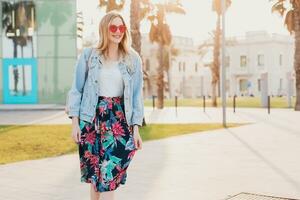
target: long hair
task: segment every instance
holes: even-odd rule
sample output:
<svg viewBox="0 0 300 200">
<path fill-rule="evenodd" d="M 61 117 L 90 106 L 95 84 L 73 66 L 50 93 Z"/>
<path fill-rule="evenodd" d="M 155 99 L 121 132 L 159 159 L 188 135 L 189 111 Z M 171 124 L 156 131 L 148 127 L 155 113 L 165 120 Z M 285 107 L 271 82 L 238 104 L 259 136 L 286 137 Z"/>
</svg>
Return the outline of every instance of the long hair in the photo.
<svg viewBox="0 0 300 200">
<path fill-rule="evenodd" d="M 108 41 L 109 43 L 108 36 L 108 27 L 112 20 L 118 17 L 122 20 L 123 24 L 126 26 L 126 30 L 120 43 L 119 42 L 119 47 L 118 49 L 120 54 L 124 57 L 125 57 L 129 54 L 131 42 L 130 33 L 129 35 L 128 27 L 122 15 L 116 11 L 112 10 L 113 11 L 108 12 L 101 20 L 99 24 L 99 42 L 96 48 L 97 49 L 99 54 L 103 54 L 105 58 L 107 58 L 108 48 Z"/>
</svg>

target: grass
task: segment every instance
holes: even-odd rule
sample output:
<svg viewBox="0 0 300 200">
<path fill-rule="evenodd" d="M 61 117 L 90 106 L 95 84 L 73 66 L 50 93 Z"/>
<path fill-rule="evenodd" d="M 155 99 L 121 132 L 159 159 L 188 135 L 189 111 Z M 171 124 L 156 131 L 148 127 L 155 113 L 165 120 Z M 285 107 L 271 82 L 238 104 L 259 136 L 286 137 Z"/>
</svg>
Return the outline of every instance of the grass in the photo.
<svg viewBox="0 0 300 200">
<path fill-rule="evenodd" d="M 223 128 L 222 124 L 216 123 L 207 123 L 203 124 L 197 123 L 193 123 L 189 124 L 184 124 L 180 125 L 176 124 L 152 124 L 141 128 L 140 131 L 142 138 L 143 141 L 152 140 L 162 139 L 165 138 L 175 136 L 192 133 L 195 132 L 199 132 L 212 130 L 219 129 Z M 227 124 L 228 127 L 235 127 L 242 124 L 236 124 L 230 123 L 232 124 Z"/>
<path fill-rule="evenodd" d="M 236 107 L 255 108 L 261 108 L 261 102 L 260 98 L 256 97 L 237 97 L 236 100 Z M 203 107 L 203 99 L 201 98 L 178 98 L 177 103 L 178 106 L 190 106 Z M 288 103 L 286 98 L 284 97 L 271 97 L 270 104 L 271 104 L 271 108 L 288 108 Z M 166 107 L 175 106 L 175 98 L 171 99 L 165 99 L 164 102 L 164 106 Z M 233 107 L 233 98 L 227 98 L 227 106 L 229 107 Z M 148 99 L 144 101 L 144 105 L 152 107 L 152 99 Z M 206 107 L 211 107 L 211 99 L 207 98 L 206 99 Z M 219 97 L 217 101 L 219 108 L 221 105 L 221 100 Z M 295 103 L 295 98 L 292 98 L 292 107 Z M 155 99 L 156 103 L 157 99 Z"/>
<path fill-rule="evenodd" d="M 78 146 L 73 141 L 71 137 L 71 125 L 29 125 L 27 126 L 13 125 L 11 126 L 0 126 L 0 164 L 5 164 L 25 160 L 29 160 L 62 155 L 76 152 L 78 150 Z M 183 124 L 179 125 L 175 124 L 151 124 L 140 128 L 140 132 L 143 142 L 153 140 L 186 134 L 196 132 L 218 129 L 223 128 L 221 124 Z M 228 127 L 234 127 L 242 124 L 229 124 Z"/>
</svg>

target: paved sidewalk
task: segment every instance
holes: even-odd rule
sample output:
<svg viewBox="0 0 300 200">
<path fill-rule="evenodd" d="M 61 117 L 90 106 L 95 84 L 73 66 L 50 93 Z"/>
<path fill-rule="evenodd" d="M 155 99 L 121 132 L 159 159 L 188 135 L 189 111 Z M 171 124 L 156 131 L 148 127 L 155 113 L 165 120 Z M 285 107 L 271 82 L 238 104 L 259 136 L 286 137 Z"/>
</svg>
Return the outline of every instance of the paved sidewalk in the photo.
<svg viewBox="0 0 300 200">
<path fill-rule="evenodd" d="M 144 142 L 142 150 L 137 152 L 128 170 L 128 178 L 125 186 L 121 185 L 116 192 L 116 200 L 164 200 L 168 199 L 177 200 L 185 199 L 190 200 L 223 200 L 231 195 L 245 192 L 294 198 L 300 198 L 300 162 L 298 158 L 300 153 L 300 112 L 282 109 L 274 109 L 270 116 L 262 109 L 241 109 L 233 116 L 227 116 L 231 121 L 252 122 L 253 124 L 239 127 L 178 136 L 154 141 Z M 89 185 L 85 183 L 80 183 L 79 165 L 78 154 L 75 154 L 30 161 L 26 161 L 4 165 L 0 165 L 0 199 L 60 200 L 89 200 Z M 182 108 L 177 117 L 197 121 L 215 122 L 220 120 L 221 109 L 207 110 L 206 114 L 195 116 L 199 112 L 194 108 Z M 164 110 L 159 115 L 162 122 L 175 122 L 174 118 L 170 111 Z M 147 111 L 146 119 L 153 123 L 157 122 L 155 114 Z"/>
<path fill-rule="evenodd" d="M 167 107 L 161 110 L 157 109 L 154 110 L 150 107 L 145 107 L 145 115 L 146 123 L 222 123 L 222 110 L 219 108 L 206 108 L 206 111 L 204 113 L 202 108 L 196 107 L 179 107 L 176 112 L 175 107 Z M 60 110 L 51 109 L 47 110 L 19 110 L 15 111 L 11 110 L 7 111 L 0 110 L 0 125 L 3 124 L 70 124 L 71 120 L 67 116 L 64 111 Z M 232 108 L 227 108 L 227 114 L 228 122 L 243 123 L 248 123 L 255 122 L 255 120 L 249 116 L 244 115 L 243 112 L 250 112 L 256 115 L 264 116 L 269 117 L 273 115 L 280 115 L 284 114 L 288 115 L 295 112 L 291 109 L 274 109 L 271 111 L 271 115 L 268 115 L 266 109 L 256 109 L 242 108 L 238 109 L 234 115 Z"/>
</svg>

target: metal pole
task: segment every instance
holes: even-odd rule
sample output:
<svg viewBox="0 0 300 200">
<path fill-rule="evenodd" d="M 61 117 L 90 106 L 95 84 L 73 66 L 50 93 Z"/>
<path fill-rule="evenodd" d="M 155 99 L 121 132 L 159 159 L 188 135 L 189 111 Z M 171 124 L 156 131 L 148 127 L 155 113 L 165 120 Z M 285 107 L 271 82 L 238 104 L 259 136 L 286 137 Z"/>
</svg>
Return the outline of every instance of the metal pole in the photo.
<svg viewBox="0 0 300 200">
<path fill-rule="evenodd" d="M 270 105 L 271 107 L 270 102 L 270 94 L 268 97 L 268 107 L 267 105 L 268 109 L 268 114 L 270 114 Z"/>
<path fill-rule="evenodd" d="M 206 99 L 204 94 L 203 99 L 203 112 L 205 112 L 206 103 Z"/>
<path fill-rule="evenodd" d="M 155 107 L 155 97 L 156 96 L 152 95 L 152 101 L 153 111 Z"/>
<path fill-rule="evenodd" d="M 177 96 L 175 96 L 175 103 L 176 115 L 177 117 Z"/>
<path fill-rule="evenodd" d="M 236 104 L 236 95 L 234 95 L 233 100 L 233 111 L 235 114 Z"/>
<path fill-rule="evenodd" d="M 222 95 L 222 102 L 223 120 L 223 126 L 226 127 L 226 87 L 225 83 L 226 85 L 225 62 L 225 9 L 226 11 L 225 5 L 226 7 L 225 1 L 227 0 L 221 0 L 222 8 L 222 40 L 221 38 L 222 46 L 222 61 L 221 59 L 222 66 L 221 70 L 222 74 L 222 79 L 221 77 L 222 83 L 221 81 L 222 89 L 221 88 Z"/>
</svg>

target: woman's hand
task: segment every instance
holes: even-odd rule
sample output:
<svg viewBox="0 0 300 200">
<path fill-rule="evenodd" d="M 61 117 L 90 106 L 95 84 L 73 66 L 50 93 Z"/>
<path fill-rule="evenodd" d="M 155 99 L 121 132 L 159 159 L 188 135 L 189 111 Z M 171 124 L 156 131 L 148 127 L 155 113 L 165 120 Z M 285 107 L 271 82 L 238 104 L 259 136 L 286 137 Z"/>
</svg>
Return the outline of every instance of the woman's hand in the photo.
<svg viewBox="0 0 300 200">
<path fill-rule="evenodd" d="M 80 128 L 78 121 L 78 118 L 77 117 L 73 117 L 72 120 L 72 131 L 71 136 L 74 142 L 78 144 L 79 144 L 80 140 L 81 131 Z"/>
<path fill-rule="evenodd" d="M 133 128 L 133 135 L 135 147 L 138 149 L 142 149 L 142 141 L 141 137 L 139 133 L 139 129 L 138 125 L 134 125 Z"/>
</svg>

